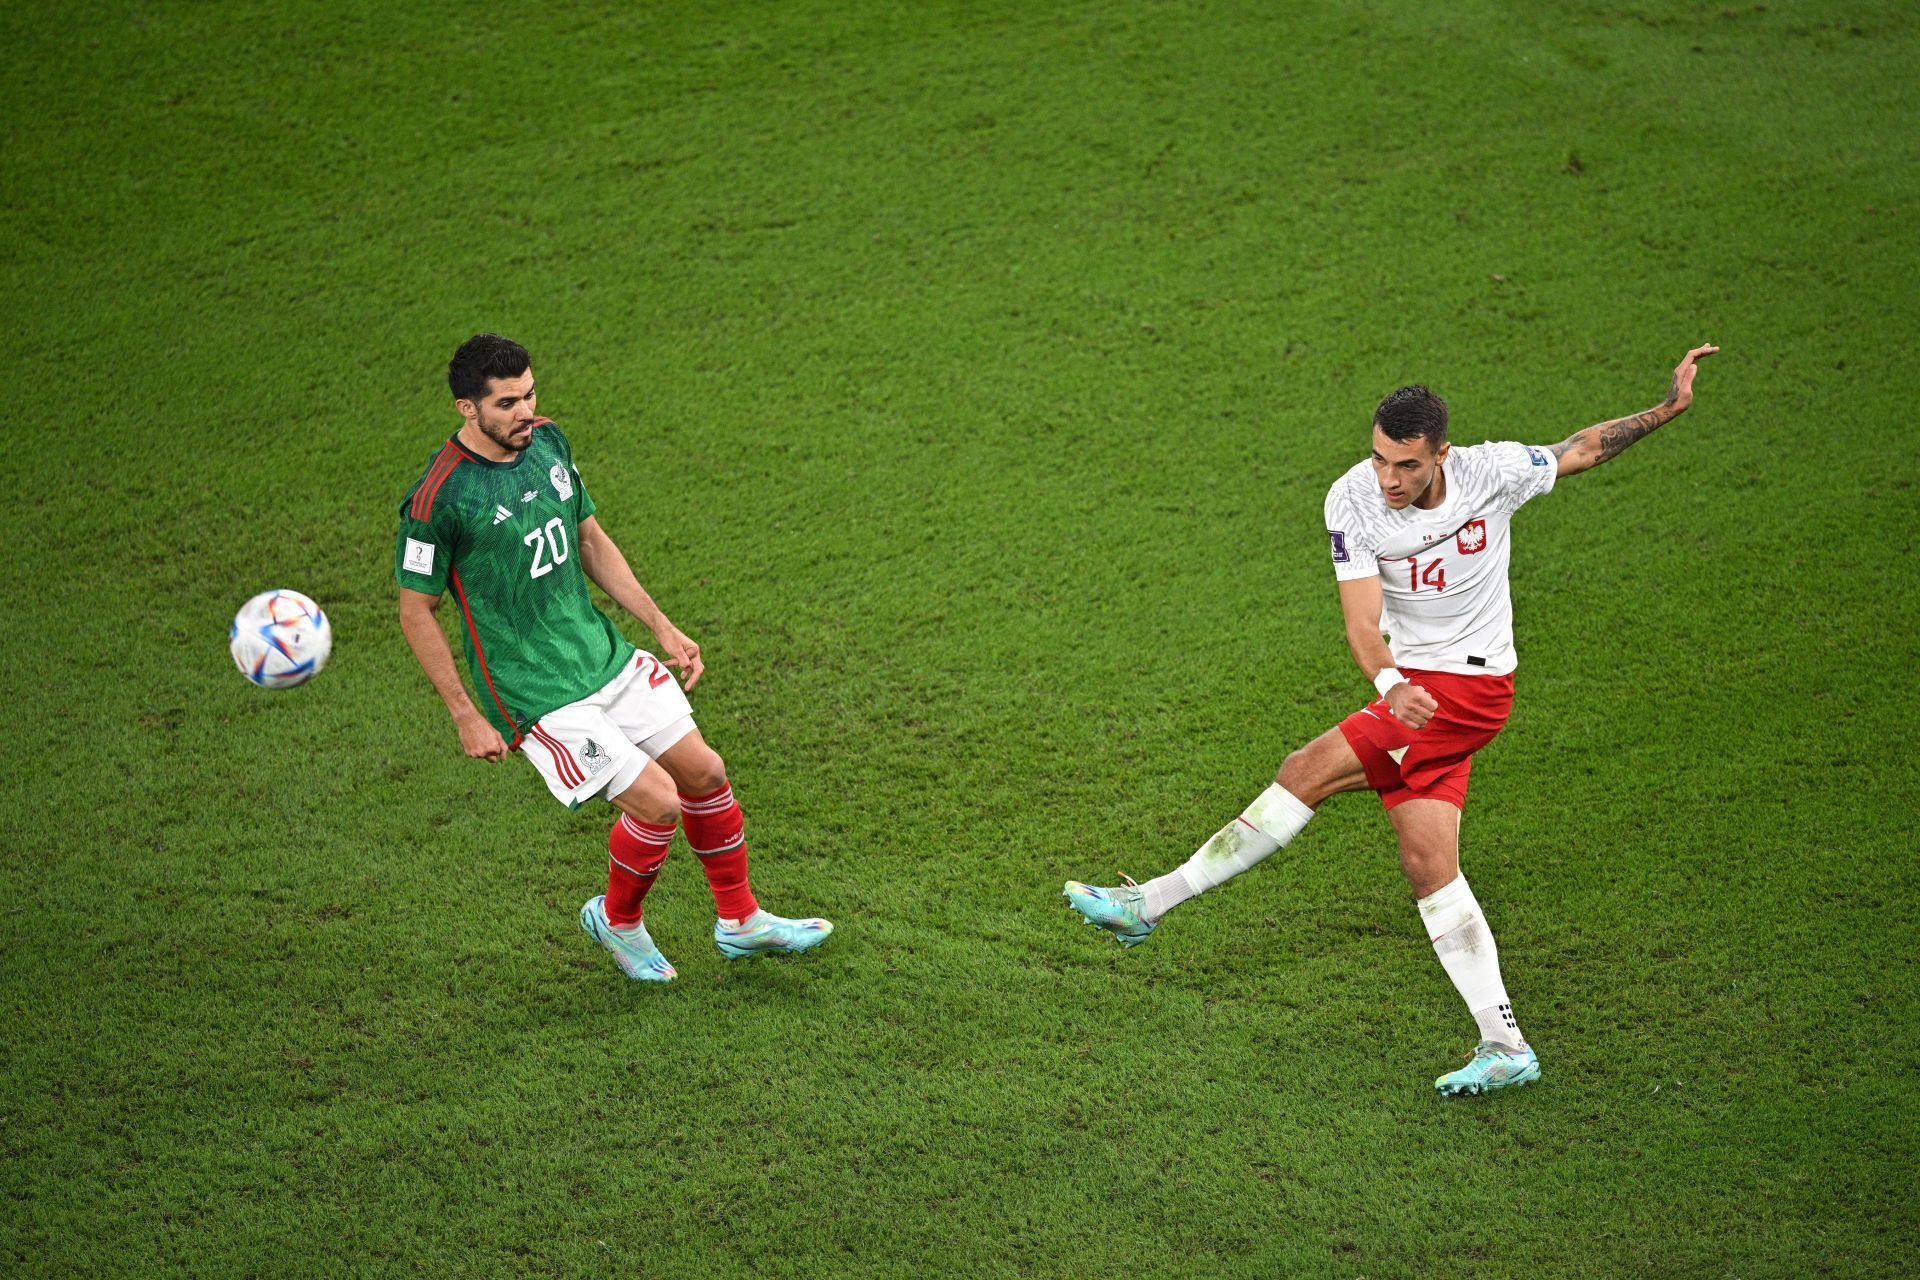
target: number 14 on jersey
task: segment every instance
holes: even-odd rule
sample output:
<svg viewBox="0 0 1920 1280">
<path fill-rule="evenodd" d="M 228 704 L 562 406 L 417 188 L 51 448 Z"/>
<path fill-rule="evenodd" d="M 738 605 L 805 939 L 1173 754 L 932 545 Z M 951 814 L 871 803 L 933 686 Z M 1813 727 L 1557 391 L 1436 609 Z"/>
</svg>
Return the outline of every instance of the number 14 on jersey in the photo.
<svg viewBox="0 0 1920 1280">
<path fill-rule="evenodd" d="M 1423 584 L 1436 591 L 1444 591 L 1446 586 L 1443 558 L 1429 560 L 1423 572 L 1418 558 L 1410 558 L 1409 564 L 1410 590 L 1417 593 Z"/>
</svg>

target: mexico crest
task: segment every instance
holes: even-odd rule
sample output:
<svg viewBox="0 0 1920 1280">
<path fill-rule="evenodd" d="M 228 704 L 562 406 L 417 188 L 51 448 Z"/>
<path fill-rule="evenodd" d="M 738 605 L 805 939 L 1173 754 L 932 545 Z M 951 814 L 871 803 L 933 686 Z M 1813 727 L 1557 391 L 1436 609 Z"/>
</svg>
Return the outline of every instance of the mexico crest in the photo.
<svg viewBox="0 0 1920 1280">
<path fill-rule="evenodd" d="M 549 475 L 550 482 L 563 502 L 571 499 L 573 492 L 573 485 L 572 478 L 566 466 L 560 463 L 552 465 Z"/>
</svg>

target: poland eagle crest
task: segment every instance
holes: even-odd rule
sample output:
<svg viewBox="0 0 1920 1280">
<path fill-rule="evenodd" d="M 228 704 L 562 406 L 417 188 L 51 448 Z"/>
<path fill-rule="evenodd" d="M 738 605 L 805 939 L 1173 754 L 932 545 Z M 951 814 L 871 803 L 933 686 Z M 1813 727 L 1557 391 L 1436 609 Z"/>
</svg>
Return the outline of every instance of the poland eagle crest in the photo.
<svg viewBox="0 0 1920 1280">
<path fill-rule="evenodd" d="M 1457 546 L 1460 553 L 1469 555 L 1478 553 L 1484 550 L 1486 545 L 1486 528 L 1484 519 L 1476 519 L 1469 522 L 1460 529 L 1457 535 Z"/>
</svg>

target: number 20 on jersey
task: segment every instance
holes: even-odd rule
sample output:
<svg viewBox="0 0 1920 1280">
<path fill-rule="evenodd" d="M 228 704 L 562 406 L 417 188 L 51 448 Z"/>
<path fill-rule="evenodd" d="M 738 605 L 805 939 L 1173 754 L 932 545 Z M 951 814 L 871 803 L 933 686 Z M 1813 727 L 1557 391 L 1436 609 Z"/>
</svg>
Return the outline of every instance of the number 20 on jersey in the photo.
<svg viewBox="0 0 1920 1280">
<path fill-rule="evenodd" d="M 558 565 L 567 562 L 570 553 L 566 528 L 562 517 L 555 516 L 543 526 L 528 533 L 522 542 L 534 549 L 529 576 L 536 579 L 550 572 Z"/>
</svg>

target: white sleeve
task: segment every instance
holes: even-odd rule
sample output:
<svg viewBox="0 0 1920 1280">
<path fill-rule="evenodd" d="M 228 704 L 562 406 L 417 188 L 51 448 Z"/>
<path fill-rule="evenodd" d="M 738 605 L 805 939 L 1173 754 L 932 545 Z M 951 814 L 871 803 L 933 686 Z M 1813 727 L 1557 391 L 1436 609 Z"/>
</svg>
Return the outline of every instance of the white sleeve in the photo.
<svg viewBox="0 0 1920 1280">
<path fill-rule="evenodd" d="M 1325 506 L 1325 516 L 1336 580 L 1342 581 L 1377 576 L 1379 572 L 1372 537 L 1364 527 L 1364 519 L 1343 482 L 1336 482 L 1329 492 Z"/>
<path fill-rule="evenodd" d="M 1532 499 L 1548 492 L 1553 488 L 1557 473 L 1555 459 L 1545 448 L 1512 442 L 1497 442 L 1486 447 L 1493 461 L 1499 481 L 1501 507 L 1510 514 Z"/>
</svg>

